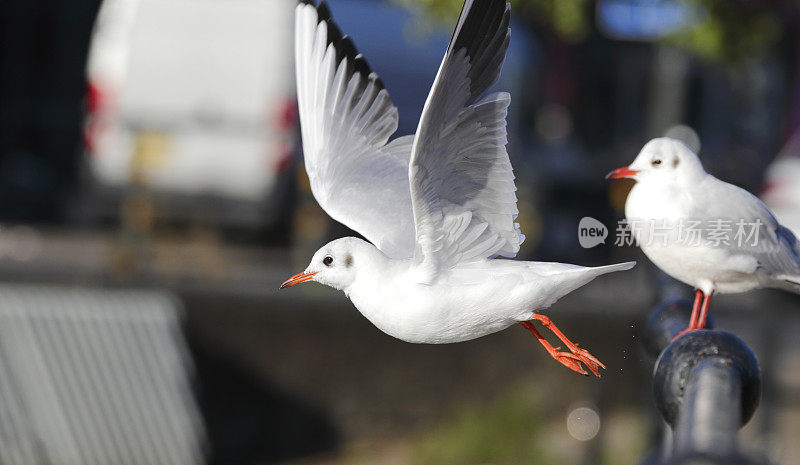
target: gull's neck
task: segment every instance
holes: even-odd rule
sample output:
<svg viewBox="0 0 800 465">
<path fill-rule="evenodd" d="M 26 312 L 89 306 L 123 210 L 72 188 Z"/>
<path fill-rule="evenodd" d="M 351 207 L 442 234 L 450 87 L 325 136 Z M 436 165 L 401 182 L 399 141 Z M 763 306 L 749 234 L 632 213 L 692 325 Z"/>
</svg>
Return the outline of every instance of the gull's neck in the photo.
<svg viewBox="0 0 800 465">
<path fill-rule="evenodd" d="M 689 189 L 689 190 L 698 188 L 710 175 L 701 168 L 698 170 L 693 170 L 685 175 L 678 177 L 677 184 L 683 189 Z"/>
<path fill-rule="evenodd" d="M 342 289 L 349 298 L 353 293 L 368 292 L 375 292 L 375 290 L 389 284 L 395 279 L 402 274 L 403 270 L 407 269 L 407 260 L 395 260 L 387 256 L 373 245 L 365 242 L 360 255 L 359 261 L 356 265 L 356 275 L 354 280 L 347 286 Z"/>
</svg>

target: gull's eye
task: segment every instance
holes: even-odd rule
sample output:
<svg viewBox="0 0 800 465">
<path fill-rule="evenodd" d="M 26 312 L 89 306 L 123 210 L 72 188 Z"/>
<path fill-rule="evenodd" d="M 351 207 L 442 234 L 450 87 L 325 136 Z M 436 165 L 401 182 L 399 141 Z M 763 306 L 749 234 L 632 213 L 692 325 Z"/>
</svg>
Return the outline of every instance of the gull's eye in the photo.
<svg viewBox="0 0 800 465">
<path fill-rule="evenodd" d="M 329 266 L 333 263 L 333 257 L 329 255 L 324 257 L 323 262 L 324 265 Z"/>
<path fill-rule="evenodd" d="M 656 159 L 652 161 L 652 165 L 654 166 L 658 166 L 661 165 L 662 161 L 661 159 Z"/>
</svg>

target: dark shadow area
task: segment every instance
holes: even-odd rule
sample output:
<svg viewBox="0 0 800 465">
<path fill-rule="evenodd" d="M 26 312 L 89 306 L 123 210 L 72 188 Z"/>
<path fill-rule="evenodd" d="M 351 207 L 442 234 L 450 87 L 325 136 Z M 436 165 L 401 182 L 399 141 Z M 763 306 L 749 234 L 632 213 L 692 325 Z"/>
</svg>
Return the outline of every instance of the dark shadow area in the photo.
<svg viewBox="0 0 800 465">
<path fill-rule="evenodd" d="M 74 190 L 78 171 L 80 139 L 86 83 L 85 68 L 92 28 L 101 0 L 61 1 L 34 1 L 0 2 L 0 200 L 0 218 L 7 221 L 57 221 L 62 219 L 66 202 Z"/>
<path fill-rule="evenodd" d="M 238 360 L 213 347 L 208 347 L 206 343 L 190 333 L 188 338 L 191 352 L 195 362 L 198 388 L 198 396 L 210 443 L 209 464 L 256 464 L 280 462 L 335 450 L 340 443 L 339 434 L 326 413 L 266 382 L 258 377 Z"/>
</svg>

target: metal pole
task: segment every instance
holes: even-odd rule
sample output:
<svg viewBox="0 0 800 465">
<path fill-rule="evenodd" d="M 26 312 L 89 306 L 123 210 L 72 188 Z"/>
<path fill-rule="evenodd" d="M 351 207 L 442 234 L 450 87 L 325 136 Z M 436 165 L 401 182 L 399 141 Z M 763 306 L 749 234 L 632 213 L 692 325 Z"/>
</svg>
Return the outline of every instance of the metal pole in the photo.
<svg viewBox="0 0 800 465">
<path fill-rule="evenodd" d="M 683 398 L 683 404 L 679 412 L 675 432 L 675 456 L 681 456 L 697 453 L 712 456 L 722 456 L 727 457 L 737 454 L 736 438 L 741 421 L 741 378 L 739 372 L 727 361 L 721 358 L 713 357 L 701 361 L 690 372 Z"/>
<path fill-rule="evenodd" d="M 760 396 L 761 377 L 757 359 L 749 347 L 735 335 L 723 331 L 703 330 L 693 331 L 673 340 L 677 333 L 685 327 L 691 303 L 681 300 L 673 300 L 659 305 L 648 318 L 643 335 L 645 347 L 652 356 L 658 355 L 653 378 L 653 385 L 656 404 L 665 421 L 671 428 L 673 434 L 665 434 L 661 445 L 648 455 L 642 463 L 647 465 L 754 464 L 759 463 L 738 449 L 738 430 L 751 418 L 757 407 Z"/>
</svg>

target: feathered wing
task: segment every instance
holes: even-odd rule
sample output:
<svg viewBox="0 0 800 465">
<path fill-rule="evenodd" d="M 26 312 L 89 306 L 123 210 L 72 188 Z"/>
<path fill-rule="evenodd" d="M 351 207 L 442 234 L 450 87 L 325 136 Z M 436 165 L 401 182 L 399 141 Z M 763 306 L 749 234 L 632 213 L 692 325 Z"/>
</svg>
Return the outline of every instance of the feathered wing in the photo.
<svg viewBox="0 0 800 465">
<path fill-rule="evenodd" d="M 415 233 L 414 265 L 420 282 L 431 282 L 438 271 L 464 263 L 498 255 L 510 257 L 516 255 L 524 238 L 515 222 L 517 213 L 514 177 L 506 149 L 506 114 L 510 99 L 507 93 L 492 94 L 478 100 L 499 75 L 509 42 L 509 5 L 503 0 L 466 0 L 457 25 L 423 110 L 413 145 L 409 174 Z"/>
<path fill-rule="evenodd" d="M 792 232 L 792 231 L 778 224 L 776 231 L 776 236 L 782 245 L 791 252 L 791 255 L 783 257 L 780 261 L 780 271 L 772 271 L 770 275 L 777 286 L 800 294 L 800 243 Z M 790 259 L 794 263 L 787 263 Z M 771 264 L 773 268 L 778 268 Z"/>
<path fill-rule="evenodd" d="M 384 253 L 393 258 L 410 258 L 414 248 L 414 230 L 408 176 L 408 165 L 413 136 L 400 137 L 387 144 L 388 139 L 397 129 L 398 113 L 379 77 L 375 74 L 347 36 L 343 36 L 331 18 L 327 5 L 323 1 L 317 6 L 309 0 L 298 4 L 296 8 L 295 50 L 297 95 L 306 169 L 314 196 L 322 207 L 330 216 L 362 234 Z"/>
<path fill-rule="evenodd" d="M 715 181 L 704 186 L 703 192 L 710 198 L 725 198 L 726 202 L 698 202 L 699 208 L 691 216 L 698 218 L 711 218 L 729 222 L 724 225 L 732 230 L 729 236 L 731 254 L 744 253 L 756 259 L 759 271 L 770 278 L 793 282 L 800 286 L 800 245 L 792 232 L 778 223 L 775 217 L 759 199 L 745 190 L 711 177 Z M 706 229 L 705 234 L 710 233 Z"/>
</svg>

